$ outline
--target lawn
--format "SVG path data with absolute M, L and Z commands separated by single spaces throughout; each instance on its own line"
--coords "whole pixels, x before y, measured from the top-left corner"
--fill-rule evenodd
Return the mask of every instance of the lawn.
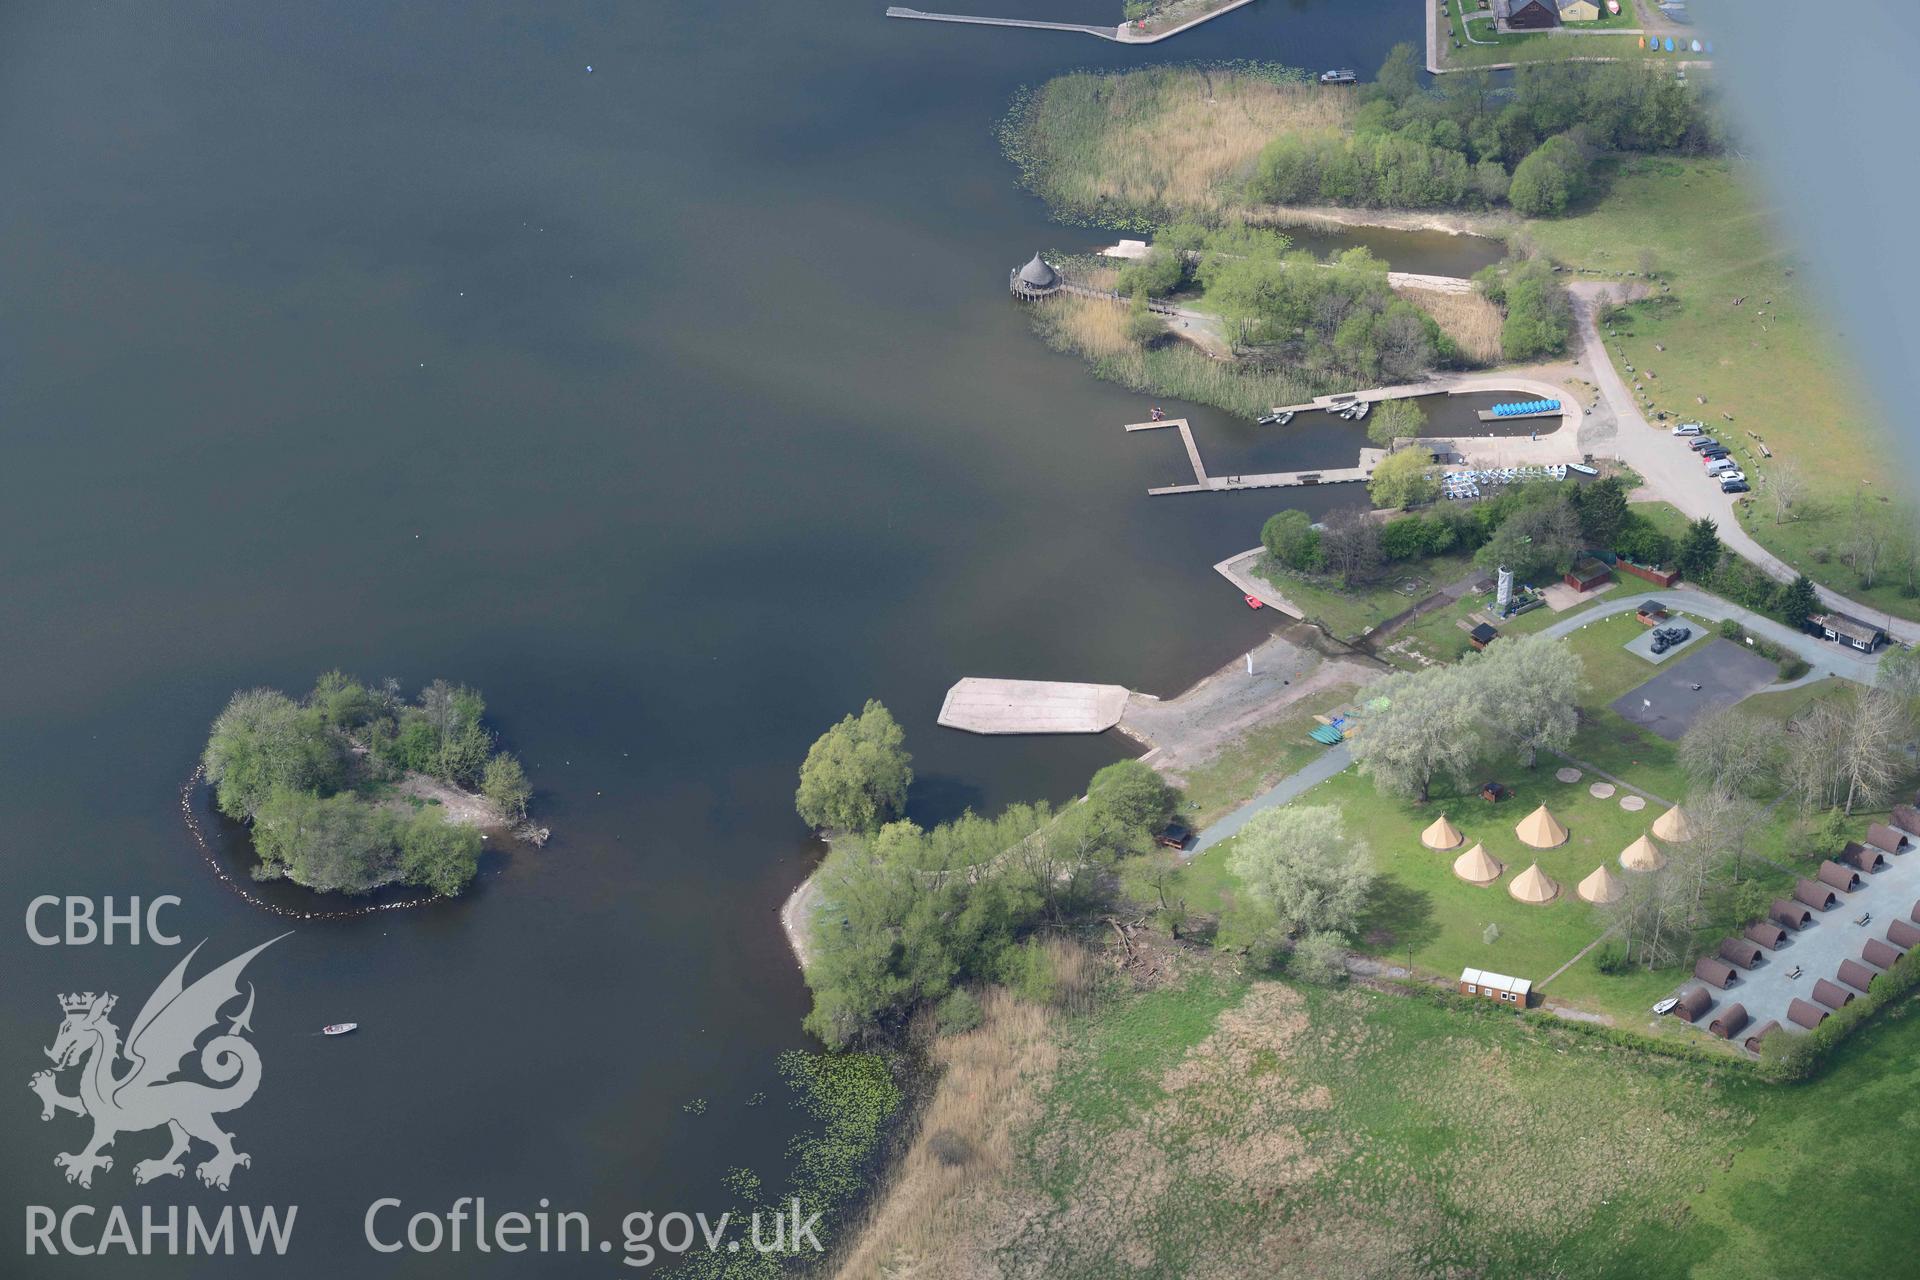
M 1442 65 L 1451 68 L 1481 67 L 1499 63 L 1603 57 L 1644 57 L 1667 56 L 1677 60 L 1680 55 L 1657 55 L 1639 46 L 1638 37 L 1630 35 L 1570 35 L 1551 32 L 1496 32 L 1490 10 L 1483 10 L 1462 0 L 1446 0 L 1450 37 L 1438 51 Z M 1605 15 L 1599 21 L 1569 25 L 1569 31 L 1601 31 L 1634 26 L 1630 4 L 1623 3 L 1622 15 Z M 1472 42 L 1463 34 L 1463 15 L 1473 15 Z M 1452 40 L 1460 40 L 1461 48 L 1451 48 Z
M 1739 505 L 1741 523 L 1764 547 L 1817 580 L 1897 615 L 1920 616 L 1902 567 L 1884 573 L 1869 590 L 1843 562 L 1858 494 L 1865 514 L 1895 531 L 1912 525 L 1908 493 L 1892 482 L 1883 461 L 1889 442 L 1888 417 L 1862 400 L 1860 376 L 1817 302 L 1815 283 L 1802 277 L 1744 163 L 1726 158 L 1643 157 L 1605 162 L 1600 169 L 1607 194 L 1565 218 L 1527 222 L 1526 235 L 1561 263 L 1604 272 L 1653 271 L 1671 289 L 1626 308 L 1607 344 L 1617 363 L 1656 375 L 1645 383 L 1657 408 L 1683 419 L 1704 419 L 1719 439 L 1757 455 L 1763 442 L 1774 457 L 1742 458 L 1750 477 L 1759 472 L 1753 498 Z M 1790 519 L 1776 525 L 1764 479 L 1773 468 L 1789 463 L 1804 476 L 1810 496 Z
M 1365 989 L 1329 990 L 1200 975 L 1161 990 L 1128 994 L 1060 1030 L 1061 1063 L 1035 1097 L 1010 1170 L 971 1217 L 979 1273 L 1063 1280 L 1130 1274 L 1192 1277 L 1429 1275 L 1720 1280 L 1911 1274 L 1907 1189 L 1920 1174 L 1920 1147 L 1907 1140 L 1920 1073 L 1920 1020 L 1909 1001 L 1844 1045 L 1823 1077 L 1802 1086 L 1767 1086 L 1739 1072 L 1643 1056 L 1533 1018 Z
M 1310 618 L 1326 627 L 1335 637 L 1349 642 L 1411 607 L 1436 590 L 1471 573 L 1474 567 L 1470 555 L 1452 555 L 1388 565 L 1385 581 L 1373 586 L 1349 590 L 1331 577 L 1308 577 L 1272 565 L 1268 556 L 1255 563 L 1254 573 L 1271 583 Z
M 1461 625 L 1474 613 L 1484 609 L 1487 602 L 1481 595 L 1472 595 L 1422 618 L 1396 633 L 1395 645 L 1415 651 L 1432 661 L 1451 662 L 1472 651 L 1468 638 L 1468 627 Z M 1543 606 L 1522 614 L 1500 626 L 1501 635 L 1514 636 L 1532 634 L 1556 623 L 1584 612 L 1600 601 L 1615 598 L 1632 590 L 1627 584 L 1617 581 L 1587 593 L 1582 603 L 1569 610 L 1557 612 Z M 1405 654 L 1389 652 L 1381 655 L 1408 669 L 1417 669 L 1425 664 L 1406 658 Z

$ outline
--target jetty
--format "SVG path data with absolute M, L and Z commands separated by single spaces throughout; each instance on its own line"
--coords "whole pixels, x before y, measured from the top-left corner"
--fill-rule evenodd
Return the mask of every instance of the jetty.
M 1098 26 L 1037 20 L 933 13 L 900 6 L 891 6 L 886 10 L 885 17 L 949 23 L 1061 31 L 1087 34 L 1115 42 L 1122 40 L 1118 26 Z
M 947 692 L 937 720 L 941 726 L 984 735 L 1028 734 L 1103 733 L 1119 723 L 1130 693 L 1124 686 L 1113 685 L 968 677 L 957 681 Z
M 1179 432 L 1195 477 L 1192 483 L 1154 487 L 1147 490 L 1151 496 L 1203 492 L 1227 492 L 1243 490 L 1367 481 L 1388 451 L 1377 448 L 1361 448 L 1357 465 L 1345 468 L 1331 468 L 1223 476 L 1209 475 L 1201 457 L 1188 420 L 1184 418 L 1167 418 L 1148 422 L 1125 424 L 1128 433 L 1171 427 Z

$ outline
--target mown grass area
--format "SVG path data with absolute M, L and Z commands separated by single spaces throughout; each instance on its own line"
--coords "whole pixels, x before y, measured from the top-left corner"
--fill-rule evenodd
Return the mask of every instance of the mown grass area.
M 1285 597 L 1339 639 L 1350 641 L 1411 607 L 1435 591 L 1473 572 L 1472 557 L 1465 555 L 1447 555 L 1389 565 L 1383 582 L 1368 587 L 1346 588 L 1333 578 L 1298 574 L 1271 563 L 1270 557 L 1261 557 L 1252 571 L 1276 587 Z
M 1468 637 L 1470 615 L 1485 610 L 1487 602 L 1482 596 L 1475 594 L 1413 622 L 1397 633 L 1395 640 L 1432 661 L 1451 662 L 1472 651 Z M 1509 637 L 1533 634 L 1554 624 L 1583 614 L 1602 601 L 1610 601 L 1631 593 L 1631 588 L 1617 581 L 1587 593 L 1582 603 L 1559 613 L 1544 606 L 1526 612 L 1499 626 L 1501 634 Z M 1424 664 L 1402 660 L 1398 664 L 1412 669 Z M 1383 654 L 1391 660 L 1401 658 L 1401 654 Z
M 1450 68 L 1475 68 L 1511 62 L 1570 60 L 1605 57 L 1665 58 L 1676 62 L 1681 55 L 1654 53 L 1639 46 L 1639 37 L 1632 35 L 1561 34 L 1549 31 L 1500 33 L 1495 29 L 1490 10 L 1480 9 L 1461 0 L 1445 0 L 1450 36 L 1437 51 L 1442 66 Z M 1613 28 L 1634 26 L 1629 6 L 1623 4 L 1622 15 L 1604 15 L 1599 21 L 1567 25 L 1569 31 L 1605 31 Z M 1472 41 L 1464 33 L 1466 16 L 1472 16 Z M 1451 47 L 1452 41 L 1460 41 L 1460 48 Z
M 1507 1011 L 1362 989 L 1328 990 L 1205 975 L 1171 988 L 1127 996 L 1061 1030 L 1061 1063 L 1035 1104 L 1012 1175 L 977 1220 L 993 1273 L 1061 1280 L 1131 1273 L 1206 1278 L 1269 1274 L 1344 1276 L 1427 1275 L 1721 1280 L 1908 1274 L 1911 1235 L 1902 1212 L 1854 1213 L 1836 1230 L 1836 1206 L 1902 1204 L 1920 1169 L 1920 1147 L 1904 1140 L 1920 1075 L 1920 1020 L 1909 1000 L 1841 1047 L 1825 1075 L 1807 1085 L 1769 1086 L 1740 1071 L 1652 1057 Z
M 1654 271 L 1671 289 L 1626 307 L 1607 345 L 1617 364 L 1657 375 L 1645 383 L 1657 408 L 1683 419 L 1702 418 L 1717 437 L 1737 448 L 1755 492 L 1737 507 L 1743 527 L 1773 554 L 1827 586 L 1901 616 L 1920 616 L 1920 603 L 1903 594 L 1906 574 L 1890 564 L 1870 589 L 1841 559 L 1850 538 L 1855 494 L 1861 494 L 1866 512 L 1892 531 L 1912 525 L 1911 494 L 1882 463 L 1890 443 L 1887 415 L 1863 402 L 1861 378 L 1793 255 L 1786 249 L 1750 170 L 1734 159 L 1645 157 L 1609 161 L 1600 168 L 1606 194 L 1567 218 L 1527 222 L 1526 237 L 1560 263 L 1604 271 Z M 1776 525 L 1765 485 L 1769 472 L 1789 463 L 1805 477 L 1809 497 L 1790 518 Z M 1757 457 L 1762 440 L 1774 457 Z
M 1204 763 L 1181 770 L 1182 788 L 1189 806 L 1181 819 L 1199 830 L 1287 775 L 1298 771 L 1326 748 L 1306 736 L 1318 723 L 1315 716 L 1352 701 L 1358 689 L 1353 683 L 1342 683 L 1321 691 L 1277 717 L 1255 727 Z

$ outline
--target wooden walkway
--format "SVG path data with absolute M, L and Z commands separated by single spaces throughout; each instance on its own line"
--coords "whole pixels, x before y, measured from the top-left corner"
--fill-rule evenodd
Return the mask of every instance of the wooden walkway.
M 1220 476 L 1208 475 L 1188 421 L 1185 417 L 1124 425 L 1127 433 L 1162 428 L 1177 428 L 1186 449 L 1195 478 L 1193 483 L 1154 487 L 1147 491 L 1152 496 L 1204 492 L 1226 492 L 1264 488 L 1359 482 L 1367 481 L 1387 451 L 1376 448 L 1361 448 L 1357 465 L 1353 467 Z
M 1094 35 L 1109 41 L 1121 41 L 1117 26 L 1098 26 L 1035 20 L 931 13 L 893 5 L 886 10 L 886 17 L 950 23 L 1062 31 Z

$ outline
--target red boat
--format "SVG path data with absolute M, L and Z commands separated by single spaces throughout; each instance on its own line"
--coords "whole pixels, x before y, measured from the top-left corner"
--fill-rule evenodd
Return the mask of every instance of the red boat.
M 1263 602 L 1254 595 L 1248 594 L 1243 597 L 1249 608 L 1257 610 L 1263 607 Z

